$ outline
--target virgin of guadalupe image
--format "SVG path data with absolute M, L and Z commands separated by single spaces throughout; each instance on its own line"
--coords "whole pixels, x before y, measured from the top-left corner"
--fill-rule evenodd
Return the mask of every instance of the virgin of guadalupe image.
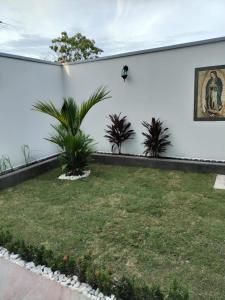
M 207 83 L 206 88 L 205 99 L 206 103 L 205 106 L 206 112 L 208 112 L 210 114 L 216 114 L 221 111 L 221 110 L 223 106 L 221 98 L 223 89 L 223 85 L 222 81 L 218 76 L 216 71 L 211 71 L 210 74 L 210 78 Z

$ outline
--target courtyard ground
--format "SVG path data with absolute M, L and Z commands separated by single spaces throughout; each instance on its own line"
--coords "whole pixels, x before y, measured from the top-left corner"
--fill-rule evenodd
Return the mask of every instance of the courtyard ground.
M 0 227 L 9 230 L 13 235 L 24 239 L 28 242 L 34 244 L 42 244 L 51 249 L 58 254 L 79 256 L 90 251 L 93 255 L 96 264 L 110 268 L 116 276 L 126 274 L 142 277 L 149 284 L 158 283 L 166 290 L 174 278 L 188 286 L 192 299 L 225 299 L 224 271 L 225 259 L 225 191 L 217 191 L 213 189 L 216 174 L 203 174 L 132 167 L 126 167 L 92 164 L 90 177 L 74 182 L 57 180 L 61 169 L 56 169 L 19 185 L 0 192 Z

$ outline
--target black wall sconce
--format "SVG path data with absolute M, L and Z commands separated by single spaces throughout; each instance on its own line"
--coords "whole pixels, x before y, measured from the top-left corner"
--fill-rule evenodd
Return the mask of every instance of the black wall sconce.
M 128 75 L 128 66 L 126 65 L 124 65 L 121 72 L 121 76 L 124 80 L 124 83 Z

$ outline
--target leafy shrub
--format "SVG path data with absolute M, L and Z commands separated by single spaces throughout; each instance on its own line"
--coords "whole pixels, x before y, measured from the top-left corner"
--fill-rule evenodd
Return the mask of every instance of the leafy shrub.
M 134 287 L 134 283 L 133 279 L 128 278 L 124 276 L 123 277 L 114 283 L 114 286 L 113 293 L 118 299 L 125 300 L 133 300 L 135 296 Z
M 107 128 L 105 131 L 107 133 L 105 136 L 109 141 L 112 145 L 111 150 L 113 153 L 116 146 L 119 154 L 121 154 L 121 147 L 123 142 L 129 139 L 133 139 L 132 138 L 135 133 L 134 130 L 130 129 L 131 123 L 127 121 L 127 116 L 125 116 L 121 117 L 121 112 L 119 115 L 115 114 L 113 114 L 109 115 L 112 125 L 107 125 L 108 130 Z
M 18 244 L 18 253 L 20 254 L 21 258 L 27 261 L 33 261 L 35 257 L 34 253 L 35 249 L 32 245 L 28 244 L 26 245 L 24 240 L 21 240 Z
M 63 168 L 67 173 L 67 175 L 82 175 L 85 167 L 87 166 L 89 158 L 92 153 L 93 149 L 92 141 L 89 136 L 82 133 L 80 129 L 82 122 L 89 111 L 93 106 L 102 101 L 110 97 L 108 96 L 109 92 L 104 88 L 99 88 L 91 95 L 89 99 L 81 104 L 80 107 L 77 105 L 73 98 L 64 98 L 63 104 L 59 110 L 52 102 L 47 103 L 40 101 L 33 105 L 33 109 L 51 116 L 57 120 L 59 124 L 55 126 L 51 125 L 57 133 L 51 137 L 47 140 L 58 145 L 62 152 L 62 158 Z
M 113 282 L 112 275 L 107 271 L 97 271 L 98 285 L 99 289 L 106 295 L 111 295 L 113 291 Z
M 124 276 L 122 278 L 115 282 L 113 291 L 117 298 L 123 300 L 163 300 L 166 298 L 165 297 L 161 290 L 159 286 L 153 286 L 151 287 L 147 285 L 143 281 L 131 279 Z
M 8 243 L 11 242 L 13 237 L 12 236 L 9 232 L 10 231 L 1 231 L 0 234 L 0 246 L 4 246 Z
M 158 119 L 152 118 L 151 124 L 145 121 L 142 122 L 142 124 L 147 130 L 147 134 L 146 132 L 142 132 L 145 138 L 144 143 L 145 149 L 144 153 L 145 155 L 149 155 L 153 157 L 159 157 L 159 154 L 165 152 L 167 148 L 171 143 L 169 140 L 170 135 L 166 132 L 168 132 L 168 128 L 163 127 L 163 122 L 162 122 Z
M 163 300 L 165 299 L 164 295 L 161 290 L 159 286 L 154 286 L 150 287 L 143 282 L 141 282 L 137 281 L 134 285 L 134 295 L 135 295 L 134 299 L 137 300 Z
M 69 259 L 65 261 L 63 258 L 63 257 L 60 256 L 55 259 L 55 265 L 53 266 L 54 270 L 58 270 L 59 271 L 63 274 L 68 275 L 74 275 L 76 271 L 76 262 L 74 258 L 69 258 Z
M 92 255 L 85 255 L 78 258 L 77 257 L 75 271 L 77 276 L 78 276 L 79 281 L 84 282 L 85 282 L 86 278 L 86 272 L 88 268 L 91 264 L 92 257 L 90 256 Z
M 11 240 L 9 241 L 5 244 L 5 245 L 9 252 L 15 253 L 19 253 L 18 252 L 20 246 L 20 242 L 22 241 L 18 240 L 14 241 L 15 240 Z
M 85 273 L 86 281 L 89 284 L 95 289 L 97 289 L 99 280 L 98 279 L 98 274 L 94 266 L 88 266 Z
M 97 270 L 95 266 L 91 265 L 93 266 L 89 266 L 86 271 L 86 282 L 91 285 L 94 289 L 98 288 L 106 295 L 111 295 L 112 293 L 113 280 L 111 274 L 107 271 L 101 270 Z
M 43 246 L 39 246 L 41 247 L 37 247 L 33 248 L 34 253 L 34 257 L 33 260 L 35 264 L 40 265 L 40 264 L 44 265 L 49 266 L 53 265 L 53 263 L 55 259 L 54 255 L 52 250 L 48 249 L 47 249 Z

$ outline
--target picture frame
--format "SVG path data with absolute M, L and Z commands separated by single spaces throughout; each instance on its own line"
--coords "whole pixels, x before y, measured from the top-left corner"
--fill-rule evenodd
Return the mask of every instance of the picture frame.
M 194 121 L 225 121 L 225 65 L 218 65 L 216 66 L 209 66 L 205 67 L 195 68 L 195 79 L 194 102 Z

